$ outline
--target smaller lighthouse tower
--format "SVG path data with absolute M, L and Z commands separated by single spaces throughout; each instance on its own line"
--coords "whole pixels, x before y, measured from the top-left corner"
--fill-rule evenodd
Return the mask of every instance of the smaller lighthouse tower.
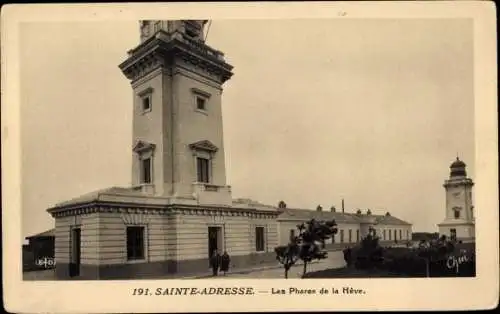
M 446 209 L 444 221 L 438 225 L 440 235 L 445 235 L 450 238 L 466 242 L 475 240 L 475 227 L 474 208 L 472 200 L 472 189 L 474 184 L 472 180 L 467 177 L 466 168 L 466 164 L 457 156 L 456 160 L 450 165 L 450 175 L 449 179 L 445 180 L 444 186 L 446 193 Z

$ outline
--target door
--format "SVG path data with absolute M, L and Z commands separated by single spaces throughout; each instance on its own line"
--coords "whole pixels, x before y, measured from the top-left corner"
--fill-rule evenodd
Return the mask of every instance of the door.
M 80 275 L 81 245 L 81 229 L 79 228 L 74 228 L 71 232 L 71 254 L 70 259 L 71 257 L 69 268 L 69 273 L 70 277 L 75 277 Z
M 208 227 L 208 256 L 211 257 L 214 251 L 219 249 L 218 246 L 218 227 Z

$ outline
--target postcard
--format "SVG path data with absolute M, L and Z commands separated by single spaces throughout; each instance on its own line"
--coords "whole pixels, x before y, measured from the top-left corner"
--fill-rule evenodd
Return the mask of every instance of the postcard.
M 466 310 L 495 308 L 499 296 L 498 185 L 495 7 L 493 2 L 362 2 L 86 4 L 4 5 L 2 12 L 2 159 L 4 298 L 6 311 L 26 313 L 102 313 L 381 310 Z

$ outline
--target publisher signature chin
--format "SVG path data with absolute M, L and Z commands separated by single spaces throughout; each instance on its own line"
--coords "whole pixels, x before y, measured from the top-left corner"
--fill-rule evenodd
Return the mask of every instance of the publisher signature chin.
M 448 269 L 455 269 L 456 273 L 459 273 L 459 266 L 462 264 L 469 262 L 471 260 L 466 256 L 458 256 L 460 257 L 453 256 L 449 256 L 446 263 Z

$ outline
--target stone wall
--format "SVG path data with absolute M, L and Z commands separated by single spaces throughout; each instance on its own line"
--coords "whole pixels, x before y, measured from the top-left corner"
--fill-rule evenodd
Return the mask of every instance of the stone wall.
M 274 249 L 278 244 L 278 230 L 276 220 L 268 216 L 267 218 L 250 215 L 236 214 L 212 215 L 207 211 L 183 211 L 175 213 L 168 211 L 156 211 L 137 213 L 125 213 L 124 209 L 115 208 L 111 211 L 99 212 L 56 218 L 56 245 L 55 250 L 58 278 L 69 278 L 69 265 L 71 261 L 71 229 L 76 226 L 81 228 L 81 244 L 80 275 L 78 279 L 132 278 L 136 276 L 160 276 L 175 273 L 198 273 L 208 270 L 208 228 L 212 226 L 220 227 L 222 232 L 222 246 L 219 250 L 228 252 L 232 258 L 232 267 L 244 267 L 274 261 Z M 129 261 L 127 257 L 127 243 L 126 226 L 145 226 L 144 249 L 144 259 Z M 256 252 L 255 228 L 258 226 L 264 227 L 265 249 L 261 252 Z

